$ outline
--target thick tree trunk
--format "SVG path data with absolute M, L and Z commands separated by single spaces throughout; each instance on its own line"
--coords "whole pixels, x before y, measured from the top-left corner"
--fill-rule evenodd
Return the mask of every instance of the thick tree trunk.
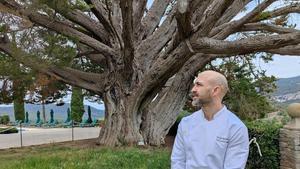
M 159 146 L 165 144 L 164 139 L 172 125 L 174 124 L 178 115 L 182 109 L 186 101 L 191 88 L 194 77 L 198 72 L 201 69 L 209 62 L 212 58 L 206 55 L 200 55 L 195 55 L 188 61 L 185 64 L 176 75 L 167 82 L 166 86 L 158 95 L 149 105 L 143 113 L 143 120 L 141 129 L 146 143 L 153 145 Z
M 145 98 L 141 99 L 139 93 L 131 93 L 128 95 L 123 90 L 125 86 L 116 85 L 104 94 L 105 110 L 105 126 L 101 130 L 99 138 L 100 140 L 100 144 L 111 146 L 118 145 L 135 145 L 142 140 L 145 144 L 159 146 L 165 144 L 164 140 L 170 128 L 175 121 L 185 103 L 191 87 L 193 79 L 199 69 L 203 68 L 211 58 L 207 56 L 203 56 L 203 58 L 199 60 L 199 56 L 195 56 L 190 60 L 189 60 L 181 70 L 165 84 L 165 87 L 158 91 L 155 97 L 155 91 L 151 94 L 145 96 Z M 145 101 L 138 102 L 143 99 Z
M 176 120 L 177 116 L 184 105 L 190 89 L 190 84 L 185 82 L 191 81 L 191 78 L 188 76 L 184 76 L 184 74 L 178 74 L 174 77 L 172 85 L 167 87 L 150 103 L 143 115 L 142 131 L 145 142 L 150 145 L 154 145 L 159 146 L 165 144 L 164 140 L 170 128 Z
M 99 137 L 100 144 L 109 146 L 124 145 L 136 145 L 141 139 L 141 135 L 139 131 L 138 117 L 134 116 L 134 112 L 138 109 L 132 105 L 135 105 L 135 103 L 123 93 L 120 87 L 114 87 L 105 93 L 104 97 L 105 107 L 105 126 L 101 129 Z

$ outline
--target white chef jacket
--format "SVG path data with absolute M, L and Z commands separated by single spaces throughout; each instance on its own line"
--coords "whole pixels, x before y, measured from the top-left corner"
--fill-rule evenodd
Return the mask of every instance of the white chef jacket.
M 247 161 L 249 150 L 249 141 L 247 128 L 239 118 L 231 112 L 224 106 L 221 110 L 214 115 L 213 120 L 209 121 L 205 118 L 202 109 L 182 119 L 179 125 L 172 152 L 171 159 L 171 168 L 174 169 L 244 169 Z

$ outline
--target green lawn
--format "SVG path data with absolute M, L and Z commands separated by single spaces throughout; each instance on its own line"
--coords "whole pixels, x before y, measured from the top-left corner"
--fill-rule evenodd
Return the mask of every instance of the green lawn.
M 3 169 L 165 169 L 170 168 L 170 150 L 166 149 L 149 149 L 127 148 L 106 148 L 102 147 L 84 148 L 67 147 L 54 145 L 43 147 L 35 147 L 19 149 L 3 150 L 0 151 L 0 168 Z

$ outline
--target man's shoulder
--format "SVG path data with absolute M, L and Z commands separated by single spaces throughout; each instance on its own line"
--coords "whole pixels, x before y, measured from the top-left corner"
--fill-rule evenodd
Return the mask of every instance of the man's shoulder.
M 199 117 L 200 110 L 199 110 L 195 112 L 194 112 L 191 114 L 182 118 L 181 123 L 189 123 L 195 120 Z
M 232 127 L 241 128 L 247 128 L 246 126 L 238 116 L 234 113 L 228 110 L 228 116 L 227 121 Z

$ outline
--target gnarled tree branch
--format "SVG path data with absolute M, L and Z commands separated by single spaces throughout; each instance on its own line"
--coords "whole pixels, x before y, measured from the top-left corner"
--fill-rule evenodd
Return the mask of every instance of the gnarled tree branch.
M 201 21 L 195 26 L 194 31 L 197 35 L 198 37 L 202 37 L 207 36 L 207 35 L 211 30 L 214 26 L 218 20 L 223 14 L 225 12 L 226 8 L 232 4 L 234 0 L 225 0 L 227 1 L 219 0 L 214 0 L 207 8 L 203 14 Z
M 262 12 L 261 15 L 259 15 L 253 19 L 252 18 L 251 22 L 257 22 L 273 18 L 280 16 L 286 15 L 292 13 L 300 13 L 300 3 L 296 3 L 280 8 L 276 9 L 272 11 L 270 11 Z
M 86 15 L 84 13 L 77 9 L 66 11 L 66 9 L 59 7 L 55 6 L 57 7 L 51 7 L 61 14 L 61 15 L 65 17 L 71 21 L 78 24 L 88 31 L 90 31 L 95 37 L 95 38 L 99 40 L 107 45 L 109 45 L 109 38 L 108 33 L 105 29 L 105 27 Z M 107 26 L 106 24 L 105 26 Z
M 158 57 L 158 54 L 172 38 L 176 30 L 176 22 L 174 18 L 175 10 L 172 10 L 172 11 L 166 19 L 158 29 L 150 36 L 146 39 L 142 41 L 142 43 L 137 46 L 136 52 L 135 57 L 136 55 L 136 59 L 139 63 L 141 68 L 143 68 L 146 72 L 150 66 L 151 68 L 152 62 L 153 60 Z
M 144 39 L 153 33 L 159 24 L 161 20 L 161 19 L 165 12 L 167 8 L 171 1 L 172 0 L 155 0 L 152 5 L 145 17 L 142 20 L 142 30 L 140 34 L 140 39 Z
M 232 55 L 245 54 L 254 52 L 265 51 L 270 49 L 274 49 L 282 47 L 289 45 L 294 45 L 300 43 L 300 31 L 297 31 L 297 32 L 279 35 L 267 36 L 269 37 L 261 36 L 255 36 L 245 39 L 238 40 L 234 41 L 227 41 L 217 40 L 210 38 L 203 38 L 199 39 L 194 42 L 191 42 L 192 48 L 193 46 L 194 51 L 202 53 L 213 54 L 223 54 Z
M 272 32 L 280 34 L 288 33 L 299 32 L 299 30 L 291 28 L 288 28 L 271 24 L 265 23 L 248 23 L 241 27 L 241 31 L 263 31 Z
M 276 49 L 267 50 L 265 51 L 273 54 L 288 55 L 296 56 L 300 56 L 300 44 L 296 45 L 293 45 L 280 48 Z
M 87 4 L 91 6 L 91 10 L 93 13 L 98 19 L 102 24 L 107 31 L 108 32 L 113 35 L 114 33 L 112 26 L 109 21 L 107 9 L 104 8 L 105 6 L 101 1 L 97 0 L 84 0 Z
M 245 6 L 252 0 L 234 0 L 234 1 L 228 8 L 225 12 L 220 19 L 218 19 L 217 23 L 214 25 L 217 26 L 221 25 L 230 21 L 240 12 L 241 12 L 241 10 L 245 8 Z
M 123 73 L 124 73 L 126 78 L 129 79 L 130 79 L 132 74 L 133 74 L 133 68 L 134 50 L 134 39 L 133 34 L 134 36 L 133 24 L 133 4 L 132 0 L 121 0 L 120 2 L 120 6 L 122 14 L 122 25 L 123 27 L 122 32 L 122 36 L 124 43 L 124 48 L 122 52 L 123 55 L 124 65 L 125 68 Z
M 134 28 L 135 40 L 138 41 L 139 39 L 139 30 L 141 26 L 142 17 L 144 16 L 144 13 L 146 9 L 147 0 L 133 0 L 133 25 L 135 29 Z
M 251 19 L 255 17 L 256 16 L 270 5 L 277 0 L 266 0 L 257 6 L 250 12 L 243 17 L 236 21 L 228 22 L 230 23 L 225 23 L 213 29 L 212 30 L 209 34 L 209 37 L 215 36 L 216 37 L 225 37 L 236 31 L 243 25 L 251 21 Z
M 178 31 L 178 41 L 184 39 L 185 39 L 191 35 L 192 31 L 192 25 L 191 21 L 192 17 L 192 11 L 190 11 L 190 10 L 192 3 L 189 2 L 189 0 L 181 0 L 177 2 L 177 7 L 176 16 Z

